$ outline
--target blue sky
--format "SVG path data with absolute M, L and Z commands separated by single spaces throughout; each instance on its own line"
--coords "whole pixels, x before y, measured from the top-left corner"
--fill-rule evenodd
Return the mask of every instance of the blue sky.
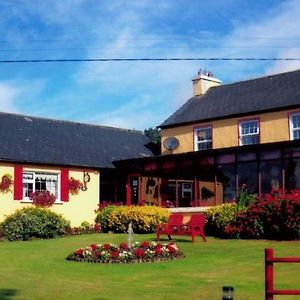
M 52 0 L 0 0 L 0 60 L 47 59 L 127 58 L 246 57 L 268 57 L 273 58 L 300 57 L 300 1 L 283 1 L 269 0 L 259 1 L 237 0 L 160 0 L 66 0 L 62 1 Z M 29 115 L 141 130 L 159 125 L 192 95 L 191 79 L 200 68 L 209 70 L 225 84 L 300 68 L 300 62 L 284 61 L 245 62 L 239 61 L 163 61 L 153 62 L 94 62 L 58 63 L 24 63 L 0 64 L 0 111 L 11 112 Z

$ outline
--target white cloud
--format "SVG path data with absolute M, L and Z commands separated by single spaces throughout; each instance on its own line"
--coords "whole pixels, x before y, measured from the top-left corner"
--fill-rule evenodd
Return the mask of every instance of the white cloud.
M 21 91 L 14 87 L 9 84 L 4 83 L 0 83 L 0 111 L 5 112 L 18 112 L 18 109 L 15 102 Z

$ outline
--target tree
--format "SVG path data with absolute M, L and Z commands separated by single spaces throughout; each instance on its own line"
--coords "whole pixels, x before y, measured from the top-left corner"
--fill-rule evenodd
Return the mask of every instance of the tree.
M 149 128 L 144 130 L 144 134 L 148 137 L 149 137 L 151 141 L 155 144 L 159 145 L 160 147 L 161 143 L 161 139 L 160 132 L 161 130 L 157 128 L 153 128 L 151 127 Z

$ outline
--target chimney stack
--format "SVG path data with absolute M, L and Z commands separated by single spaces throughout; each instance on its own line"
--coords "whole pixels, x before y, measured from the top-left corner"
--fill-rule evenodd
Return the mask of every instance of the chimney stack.
M 200 96 L 206 93 L 209 88 L 211 87 L 218 86 L 222 83 L 221 82 L 219 79 L 213 77 L 213 74 L 209 71 L 204 70 L 200 69 L 198 72 L 197 76 L 192 79 L 193 83 L 193 96 Z

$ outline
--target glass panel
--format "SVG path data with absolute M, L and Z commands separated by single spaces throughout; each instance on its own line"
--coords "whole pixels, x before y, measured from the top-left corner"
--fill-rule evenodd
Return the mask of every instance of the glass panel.
M 287 190 L 300 189 L 300 159 L 289 159 L 291 160 L 286 160 L 284 161 L 285 179 L 285 187 Z
M 300 148 L 293 148 L 291 149 L 287 149 L 283 150 L 283 154 L 284 158 L 300 157 Z
M 239 163 L 237 167 L 238 175 L 238 181 L 239 179 L 238 185 L 240 189 L 243 184 L 245 184 L 250 190 L 254 191 L 252 192 L 258 194 L 258 167 L 257 162 L 250 162 L 248 163 Z
M 199 142 L 198 145 L 198 149 L 196 150 L 208 150 L 212 148 L 212 142 Z
M 176 207 L 176 183 L 174 182 L 168 182 L 166 196 L 165 206 L 168 207 Z
M 249 161 L 258 159 L 256 157 L 256 153 L 252 152 L 248 152 L 246 153 L 241 153 L 237 154 L 237 160 L 240 161 Z
M 293 139 L 295 140 L 300 139 L 300 131 L 298 128 L 297 130 L 293 130 Z
M 278 190 L 283 187 L 282 186 L 282 179 L 281 162 L 279 161 L 268 161 L 264 162 L 261 162 L 260 166 L 261 180 L 261 193 L 266 194 L 264 193 L 269 193 L 273 190 Z
M 258 133 L 258 121 L 248 121 L 246 122 L 242 122 L 241 125 L 241 134 L 244 135 Z
M 196 139 L 197 149 L 195 150 L 207 150 L 212 148 L 212 131 L 211 127 L 208 127 L 204 128 L 199 128 L 195 129 Z
M 235 155 L 233 154 L 224 154 L 226 155 L 221 155 L 217 156 L 217 163 L 219 164 L 234 163 L 235 161 Z
M 242 136 L 241 139 L 241 145 L 245 145 L 258 144 L 259 142 L 259 136 L 257 135 L 248 135 L 246 136 Z
M 235 165 L 220 165 L 219 168 L 220 171 L 221 169 L 222 174 L 224 177 L 222 178 L 223 190 L 223 196 L 224 202 L 226 202 L 237 199 L 236 198 L 236 176 Z
M 298 128 L 300 128 L 300 114 L 295 114 L 293 115 L 292 116 L 292 125 L 293 129 Z
M 260 152 L 260 158 L 261 160 L 276 159 L 280 159 L 281 155 L 281 151 L 279 150 L 270 150 L 268 151 L 264 151 Z

